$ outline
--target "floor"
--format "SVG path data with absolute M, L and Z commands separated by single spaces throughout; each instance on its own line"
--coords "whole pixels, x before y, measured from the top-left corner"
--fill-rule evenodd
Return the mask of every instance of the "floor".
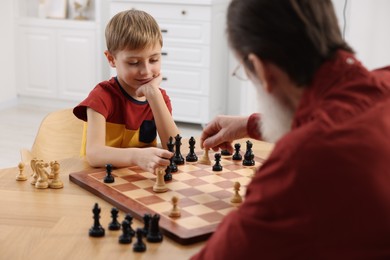
M 20 149 L 25 148 L 31 148 L 33 142 L 41 121 L 49 112 L 53 111 L 53 108 L 46 108 L 22 105 L 18 105 L 7 108 L 0 109 L 0 168 L 16 167 L 20 160 Z M 183 137 L 184 138 L 194 136 L 199 136 L 202 130 L 202 126 L 195 124 L 181 123 L 177 123 Z

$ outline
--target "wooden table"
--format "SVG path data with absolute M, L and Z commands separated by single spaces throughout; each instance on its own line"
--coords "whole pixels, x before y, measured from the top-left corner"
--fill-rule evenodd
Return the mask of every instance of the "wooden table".
M 145 241 L 148 250 L 143 253 L 134 253 L 131 245 L 123 245 L 118 243 L 118 238 L 122 231 L 109 231 L 107 227 L 111 220 L 110 211 L 113 206 L 69 181 L 69 173 L 91 168 L 84 160 L 79 158 L 70 158 L 60 162 L 61 166 L 61 179 L 64 183 L 64 188 L 56 190 L 52 189 L 37 189 L 30 183 L 31 168 L 27 164 L 24 173 L 29 177 L 27 181 L 16 181 L 15 178 L 19 171 L 17 167 L 0 170 L 0 259 L 123 259 L 187 259 L 200 250 L 204 243 L 199 243 L 185 246 L 178 244 L 166 237 L 162 243 L 150 243 Z M 93 224 L 93 218 L 92 207 L 97 202 L 101 208 L 100 224 L 106 229 L 106 235 L 101 238 L 93 238 L 88 236 L 88 230 Z M 253 140 L 253 150 L 256 155 L 262 157 L 267 157 L 274 145 Z M 134 219 L 132 228 L 143 227 L 143 223 Z M 120 211 L 120 220 L 125 214 Z M 186 150 L 183 144 L 183 153 Z

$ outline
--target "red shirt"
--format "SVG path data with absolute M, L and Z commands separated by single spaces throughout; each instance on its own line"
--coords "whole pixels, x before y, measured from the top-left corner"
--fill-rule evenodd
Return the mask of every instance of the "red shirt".
M 324 63 L 316 73 L 313 82 L 305 92 L 293 120 L 292 130 L 278 141 L 268 159 L 258 170 L 248 187 L 245 200 L 239 209 L 226 216 L 204 248 L 192 259 L 375 259 L 390 259 L 390 67 L 369 72 L 350 54 L 339 50 L 335 58 Z M 252 115 L 248 123 L 248 130 L 253 138 L 259 135 L 253 126 L 260 116 Z

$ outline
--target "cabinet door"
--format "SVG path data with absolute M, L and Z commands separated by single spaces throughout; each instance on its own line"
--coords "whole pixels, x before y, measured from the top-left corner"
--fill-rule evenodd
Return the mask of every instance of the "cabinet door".
M 58 98 L 68 100 L 75 100 L 80 101 L 85 98 L 93 87 L 98 83 L 97 74 L 97 44 L 95 34 L 93 30 L 61 30 L 58 34 L 58 81 L 59 87 Z
M 56 96 L 56 53 L 55 44 L 56 38 L 53 30 L 42 28 L 19 27 L 17 46 L 17 52 L 16 54 L 17 60 L 15 61 L 16 65 L 16 81 L 18 89 L 18 93 L 23 96 L 24 95 L 44 97 L 50 97 L 52 98 Z

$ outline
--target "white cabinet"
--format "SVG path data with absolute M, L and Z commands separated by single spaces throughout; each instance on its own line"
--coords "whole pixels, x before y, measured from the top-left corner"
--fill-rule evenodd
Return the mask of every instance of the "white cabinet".
M 110 5 L 111 17 L 122 10 L 133 9 L 142 10 L 150 14 L 157 20 L 163 36 L 162 65 L 163 82 L 162 86 L 167 92 L 171 99 L 173 108 L 173 116 L 176 121 L 203 124 L 207 123 L 218 114 L 223 114 L 226 110 L 226 102 L 228 91 L 228 53 L 225 28 L 226 11 L 228 0 L 152 0 L 112 0 Z
M 18 95 L 22 97 L 48 98 L 58 100 L 78 102 L 85 98 L 92 88 L 99 82 L 108 77 L 108 67 L 103 64 L 103 48 L 104 44 L 101 24 L 102 20 L 101 0 L 92 0 L 87 14 L 88 20 L 74 20 L 70 7 L 67 17 L 63 19 L 52 19 L 39 17 L 39 1 L 19 0 L 16 3 L 16 57 L 15 61 L 16 67 L 16 82 Z

